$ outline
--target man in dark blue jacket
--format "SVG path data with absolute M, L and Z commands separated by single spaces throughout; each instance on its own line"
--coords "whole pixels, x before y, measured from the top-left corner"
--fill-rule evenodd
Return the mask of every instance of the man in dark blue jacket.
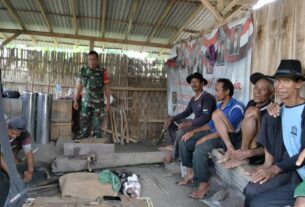
M 280 99 L 283 104 L 281 107 L 275 106 L 268 112 L 273 115 L 265 114 L 262 123 L 262 127 L 257 141 L 265 148 L 265 163 L 250 172 L 251 181 L 245 189 L 246 199 L 246 206 L 259 207 L 292 206 L 294 203 L 294 190 L 300 180 L 305 179 L 305 169 L 304 162 L 297 166 L 296 162 L 300 153 L 305 147 L 305 100 L 299 94 L 300 90 L 303 85 L 305 78 L 302 74 L 302 70 L 301 63 L 297 60 L 282 60 L 274 76 L 275 80 L 274 85 L 276 94 Z
M 164 162 L 168 163 L 179 156 L 179 142 L 184 134 L 209 122 L 214 111 L 216 107 L 216 101 L 213 95 L 205 91 L 204 91 L 203 87 L 209 82 L 199 73 L 197 72 L 190 75 L 185 79 L 190 85 L 195 94 L 191 99 L 188 105 L 185 110 L 181 113 L 173 117 L 169 117 L 165 122 L 165 126 L 168 130 L 170 139 L 169 141 L 169 145 L 159 149 L 169 151 L 169 155 L 164 158 Z M 194 114 L 194 119 L 186 119 L 192 114 Z

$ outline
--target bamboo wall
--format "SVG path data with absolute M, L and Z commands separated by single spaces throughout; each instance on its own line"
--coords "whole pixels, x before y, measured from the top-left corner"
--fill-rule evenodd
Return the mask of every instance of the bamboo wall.
M 103 66 L 107 68 L 110 74 L 112 93 L 115 99 L 114 105 L 114 109 L 123 109 L 127 110 L 129 122 L 130 133 L 132 137 L 151 141 L 159 136 L 163 125 L 162 122 L 167 113 L 166 78 L 166 71 L 163 62 L 158 61 L 150 62 L 137 59 L 131 59 L 124 55 L 112 54 L 101 54 L 100 59 Z M 68 88 L 74 88 L 77 76 L 78 76 L 81 66 L 86 64 L 87 54 L 83 53 L 49 52 L 34 51 L 19 49 L 5 49 L 0 51 L 0 67 L 2 70 L 2 80 L 4 84 L 4 88 L 10 90 L 43 92 L 46 93 L 53 93 L 55 85 L 58 83 L 63 86 L 63 92 L 66 92 Z

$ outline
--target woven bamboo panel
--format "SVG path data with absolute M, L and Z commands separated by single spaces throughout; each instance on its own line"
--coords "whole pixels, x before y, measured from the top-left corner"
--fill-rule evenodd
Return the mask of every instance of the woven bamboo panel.
M 115 100 L 112 107 L 116 110 L 126 110 L 129 127 L 130 135 L 144 140 L 151 140 L 157 138 L 162 128 L 162 121 L 167 113 L 166 80 L 166 70 L 162 61 L 149 61 L 129 58 L 125 55 L 115 54 L 103 54 L 100 54 L 101 66 L 107 68 L 110 75 L 110 84 Z M 53 93 L 56 84 L 61 84 L 64 93 L 70 88 L 74 88 L 81 66 L 86 65 L 87 57 L 87 53 L 58 52 L 44 51 L 45 52 L 20 49 L 5 49 L 0 50 L 0 67 L 2 71 L 2 80 L 4 84 L 4 88 L 8 90 L 31 91 L 49 93 Z M 120 122 L 117 127 L 120 128 Z

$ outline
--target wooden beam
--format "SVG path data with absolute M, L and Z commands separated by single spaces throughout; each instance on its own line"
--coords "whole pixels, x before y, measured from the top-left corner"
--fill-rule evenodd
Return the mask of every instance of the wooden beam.
M 188 18 L 180 29 L 171 37 L 170 36 L 169 43 L 172 44 L 173 44 L 184 30 L 193 20 L 195 16 L 196 17 L 204 8 L 203 4 L 199 5 L 189 18 Z
M 222 22 L 224 19 L 222 15 L 217 11 L 216 10 L 211 4 L 209 1 L 210 0 L 201 0 L 202 4 L 206 6 L 206 7 L 212 14 L 216 19 L 218 22 Z
M 217 0 L 217 11 L 220 12 L 224 9 L 224 0 Z
M 77 0 L 71 0 L 72 2 L 71 1 L 72 5 L 72 14 L 73 18 L 72 23 L 73 21 L 73 26 L 75 34 L 79 33 L 78 32 L 77 16 Z
M 42 5 L 41 0 L 36 0 L 36 3 L 44 20 L 47 25 L 48 29 L 49 32 L 53 32 L 50 22 Z
M 125 33 L 125 38 L 127 41 L 128 37 L 129 33 L 130 33 L 134 17 L 135 17 L 138 6 L 138 4 L 139 0 L 133 0 L 129 15 L 128 19 L 129 19 L 128 27 Z
M 101 9 L 100 24 L 101 26 L 100 27 L 101 37 L 105 37 L 106 19 L 107 4 L 107 0 L 101 0 L 101 5 L 102 5 Z
M 241 7 L 240 5 L 238 9 L 237 9 L 231 14 L 227 17 L 226 18 L 224 21 L 224 23 L 227 23 L 228 22 L 237 15 L 238 15 L 238 13 L 243 9 L 247 7 L 245 5 L 241 5 Z
M 239 0 L 234 0 L 230 3 L 229 4 L 221 13 L 223 13 L 221 14 L 225 16 L 231 9 L 239 3 Z
M 22 29 L 25 29 L 25 25 L 24 24 L 21 20 L 19 16 L 16 12 L 12 5 L 9 1 L 10 0 L 2 0 L 2 2 L 5 7 L 8 11 L 11 16 L 19 25 Z
M 22 32 L 17 32 L 10 37 L 5 40 L 1 43 L 0 48 L 2 48 L 10 42 L 18 37 L 21 33 Z
M 91 40 L 98 42 L 116 43 L 119 44 L 135 45 L 147 47 L 164 48 L 170 48 L 170 44 L 151 43 L 138 41 L 109 38 L 96 37 L 92 36 L 81 35 L 69 34 L 44 32 L 36 31 L 25 30 L 5 29 L 0 29 L 0 32 L 8 33 L 12 33 L 21 32 L 26 35 L 44 36 L 49 37 L 66 38 L 70 39 Z
M 158 30 L 163 23 L 165 19 L 168 15 L 171 9 L 176 2 L 176 0 L 169 0 L 169 1 L 166 6 L 162 14 L 159 18 L 157 22 L 157 25 L 156 26 L 149 35 L 147 41 L 148 42 L 150 42 L 151 41 Z

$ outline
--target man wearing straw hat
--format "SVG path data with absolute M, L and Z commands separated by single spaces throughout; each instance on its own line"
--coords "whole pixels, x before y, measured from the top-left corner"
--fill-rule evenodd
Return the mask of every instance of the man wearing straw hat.
M 110 99 L 109 76 L 107 71 L 105 68 L 101 68 L 98 64 L 98 54 L 94 51 L 90 51 L 88 55 L 88 65 L 81 68 L 81 72 L 77 82 L 76 89 L 73 106 L 75 110 L 79 110 L 78 99 L 82 93 L 81 106 L 81 118 L 80 129 L 78 134 L 77 139 L 81 139 L 89 137 L 100 138 L 102 137 L 102 132 L 101 127 L 103 119 L 103 115 L 106 110 L 107 113 L 110 109 Z M 104 106 L 104 95 L 106 99 L 106 106 Z M 91 133 L 92 128 L 92 135 Z

